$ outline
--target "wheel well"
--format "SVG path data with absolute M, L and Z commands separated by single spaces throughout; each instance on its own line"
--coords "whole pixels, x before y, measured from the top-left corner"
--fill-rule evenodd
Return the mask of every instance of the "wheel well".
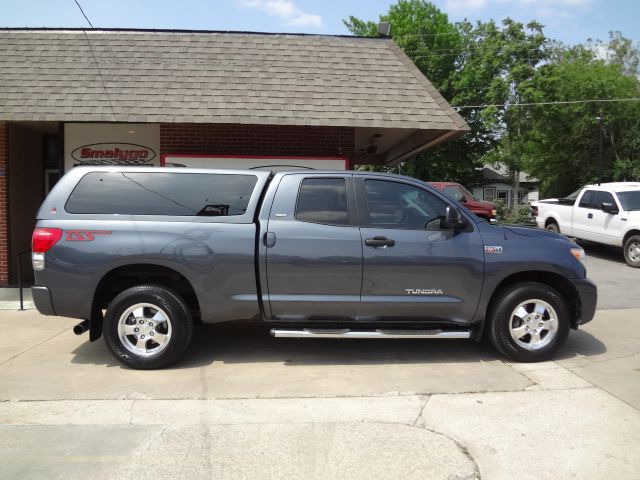
M 195 291 L 189 281 L 177 271 L 163 266 L 148 264 L 137 264 L 120 267 L 110 271 L 102 278 L 95 290 L 92 306 L 92 324 L 95 313 L 100 312 L 97 316 L 101 318 L 101 312 L 121 292 L 136 285 L 149 284 L 165 286 L 180 295 L 191 310 L 192 318 L 197 322 L 200 318 L 200 312 L 199 303 Z
M 571 317 L 571 324 L 572 328 L 577 328 L 581 313 L 581 307 L 579 299 L 579 294 L 571 282 L 562 276 L 551 272 L 539 271 L 529 271 L 527 272 L 520 272 L 509 276 L 502 280 L 495 289 L 486 310 L 485 319 L 489 320 L 490 314 L 501 294 L 509 287 L 518 283 L 527 282 L 537 282 L 554 288 L 564 298 L 567 303 Z
M 632 230 L 628 232 L 627 232 L 624 237 L 622 243 L 623 247 L 624 246 L 626 242 L 631 236 L 636 235 L 640 235 L 640 230 Z
M 549 218 L 545 220 L 545 227 L 553 223 L 557 225 L 558 225 L 558 223 L 553 217 L 549 217 Z

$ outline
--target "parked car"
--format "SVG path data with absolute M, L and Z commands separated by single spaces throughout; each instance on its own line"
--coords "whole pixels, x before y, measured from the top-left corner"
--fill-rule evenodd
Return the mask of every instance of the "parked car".
M 502 354 L 519 361 L 540 361 L 556 353 L 571 329 L 592 320 L 596 304 L 596 286 L 586 278 L 583 250 L 563 236 L 536 229 L 491 226 L 458 206 L 449 197 L 418 180 L 400 176 L 362 172 L 309 171 L 279 172 L 137 167 L 75 167 L 60 180 L 41 206 L 33 235 L 34 301 L 41 314 L 84 319 L 74 329 L 79 334 L 89 329 L 92 342 L 103 334 L 110 350 L 121 363 L 134 368 L 158 368 L 176 361 L 188 346 L 195 322 L 213 323 L 243 319 L 263 319 L 276 337 L 336 338 L 471 338 L 479 341 L 485 332 Z
M 604 244 L 623 247 L 625 261 L 632 267 L 640 267 L 640 182 L 617 182 L 598 185 L 587 185 L 565 198 L 540 200 L 536 206 L 536 221 L 538 227 L 579 239 Z
M 495 203 L 484 201 L 478 199 L 464 187 L 461 184 L 453 182 L 429 182 L 427 183 L 442 192 L 450 198 L 462 204 L 476 215 L 490 222 L 494 222 L 497 212 Z

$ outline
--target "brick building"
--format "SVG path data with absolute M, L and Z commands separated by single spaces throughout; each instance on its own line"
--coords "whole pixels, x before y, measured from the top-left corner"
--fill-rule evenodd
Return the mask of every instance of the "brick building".
M 47 192 L 65 171 L 80 163 L 144 163 L 156 165 L 182 158 L 222 158 L 241 169 L 248 157 L 273 157 L 275 165 L 332 160 L 325 165 L 393 164 L 463 133 L 469 128 L 391 38 L 188 31 L 0 29 L 0 286 L 16 282 L 19 253 L 29 249 L 35 213 Z M 31 266 L 25 258 L 25 272 Z

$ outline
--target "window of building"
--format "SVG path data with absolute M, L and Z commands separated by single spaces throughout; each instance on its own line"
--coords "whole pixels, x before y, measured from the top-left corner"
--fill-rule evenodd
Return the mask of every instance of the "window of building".
M 175 216 L 228 216 L 241 215 L 245 213 L 257 179 L 255 175 L 245 174 L 200 174 L 178 173 L 136 172 L 92 172 L 82 178 L 70 196 L 65 207 L 68 213 L 83 214 L 152 215 Z
M 506 205 L 510 204 L 509 199 L 509 192 L 506 190 L 498 190 L 497 193 L 497 199 L 503 200 Z
M 295 218 L 302 221 L 325 224 L 338 225 L 348 225 L 347 191 L 345 179 L 341 178 L 307 178 L 302 181 L 300 188 L 296 205 Z
M 384 228 L 419 229 L 425 229 L 430 222 L 439 221 L 445 216 L 446 203 L 430 193 L 416 187 L 396 182 L 380 180 L 365 180 L 365 186 L 370 222 L 370 226 Z
M 484 187 L 483 190 L 483 198 L 485 201 L 489 201 L 491 202 L 495 201 L 496 197 L 496 188 L 494 187 Z

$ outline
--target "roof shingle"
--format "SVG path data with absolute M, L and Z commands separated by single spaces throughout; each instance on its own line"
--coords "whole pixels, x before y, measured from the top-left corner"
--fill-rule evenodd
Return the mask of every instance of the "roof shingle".
M 0 38 L 0 120 L 16 120 L 95 121 L 138 121 L 142 116 L 149 122 L 174 122 L 185 121 L 204 123 L 246 123 L 454 130 L 468 130 L 464 121 L 446 102 L 398 46 L 390 39 L 306 35 L 196 32 L 1 30 Z

